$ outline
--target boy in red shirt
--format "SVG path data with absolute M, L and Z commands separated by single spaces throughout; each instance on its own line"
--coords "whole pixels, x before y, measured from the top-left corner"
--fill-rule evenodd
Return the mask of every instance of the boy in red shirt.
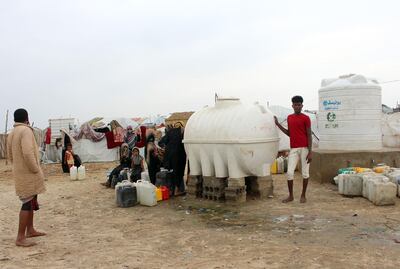
M 300 158 L 301 159 L 303 182 L 303 188 L 300 200 L 301 204 L 306 202 L 306 193 L 309 176 L 309 168 L 312 157 L 312 141 L 311 122 L 309 117 L 301 112 L 303 107 L 303 98 L 300 96 L 294 96 L 292 99 L 292 107 L 295 112 L 287 117 L 288 129 L 285 129 L 278 121 L 277 117 L 275 115 L 275 122 L 281 131 L 290 137 L 290 147 L 291 147 L 289 155 L 287 176 L 288 182 L 289 196 L 284 200 L 282 202 L 286 203 L 294 200 L 293 193 L 293 182 L 295 169 Z

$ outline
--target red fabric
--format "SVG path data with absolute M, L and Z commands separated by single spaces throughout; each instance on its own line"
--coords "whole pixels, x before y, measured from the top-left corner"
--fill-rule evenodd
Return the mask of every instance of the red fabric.
M 308 143 L 307 130 L 309 128 L 311 128 L 311 123 L 310 118 L 306 115 L 302 113 L 298 114 L 293 114 L 289 115 L 287 119 L 289 132 L 290 134 L 290 147 L 293 148 L 308 147 Z
M 51 128 L 47 128 L 45 136 L 45 144 L 50 144 L 51 142 Z
M 141 140 L 135 144 L 135 147 L 141 148 L 145 146 L 146 142 L 146 127 L 144 126 L 140 126 L 141 133 L 140 136 Z
M 121 127 L 116 127 L 114 130 L 113 128 L 114 140 L 116 143 L 123 142 L 124 142 L 124 129 Z
M 162 186 L 160 187 L 162 194 L 162 200 L 168 200 L 169 198 L 169 191 L 168 187 L 164 186 Z
M 110 131 L 106 133 L 105 134 L 107 142 L 107 148 L 110 149 L 121 146 L 122 144 L 122 142 L 115 142 L 113 133 L 114 132 Z

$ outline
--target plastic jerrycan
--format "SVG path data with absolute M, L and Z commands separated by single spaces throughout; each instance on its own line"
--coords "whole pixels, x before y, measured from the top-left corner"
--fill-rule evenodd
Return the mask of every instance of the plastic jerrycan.
M 133 182 L 134 186 L 136 186 L 137 195 L 137 199 L 140 204 L 141 202 L 141 192 L 143 184 L 144 181 L 142 180 L 136 180 L 138 181 L 134 183 Z
M 139 190 L 140 196 L 140 203 L 141 205 L 150 206 L 155 206 L 157 203 L 156 191 L 156 187 L 151 183 L 146 181 L 144 181 L 140 183 L 140 192 Z
M 136 189 L 137 189 L 135 185 L 127 180 L 126 180 L 117 184 L 115 189 L 116 197 L 116 202 L 119 207 L 130 207 L 135 205 L 138 203 L 137 198 L 137 193 Z
M 78 170 L 76 166 L 72 166 L 70 169 L 70 179 L 73 180 L 77 180 L 78 178 Z
M 284 172 L 284 161 L 283 157 L 280 157 L 276 159 L 277 165 L 277 173 L 279 174 L 283 174 Z
M 170 196 L 168 187 L 164 186 L 161 186 L 160 190 L 161 189 L 162 196 L 162 200 L 168 200 Z
M 77 170 L 77 176 L 78 180 L 82 180 L 85 179 L 86 173 L 85 166 L 81 165 Z
M 164 200 L 163 199 L 161 188 L 157 188 L 156 191 L 157 202 L 158 201 Z
M 278 170 L 277 165 L 277 160 L 275 159 L 272 164 L 271 167 L 271 174 L 277 174 L 278 171 L 276 170 Z

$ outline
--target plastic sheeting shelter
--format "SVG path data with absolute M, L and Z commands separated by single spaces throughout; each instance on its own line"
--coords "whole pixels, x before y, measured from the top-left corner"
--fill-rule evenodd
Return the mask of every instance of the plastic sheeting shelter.
M 97 120 L 96 121 L 92 120 L 93 121 L 91 125 L 95 127 L 96 128 L 102 128 L 106 127 L 111 123 L 115 123 L 121 127 L 125 129 L 129 126 L 132 126 L 133 129 L 137 128 L 140 125 L 132 119 L 128 118 L 97 118 Z
M 97 142 L 95 142 L 89 139 L 83 138 L 76 141 L 71 135 L 66 132 L 66 130 L 62 130 L 63 134 L 69 136 L 75 154 L 79 155 L 82 162 L 106 162 L 115 161 L 119 159 L 119 147 L 111 149 L 107 149 L 107 142 L 106 137 Z
M 153 125 L 157 126 L 161 126 L 161 125 L 165 124 L 165 117 L 163 116 L 157 115 L 159 116 L 151 116 L 144 119 L 141 123 L 141 125 L 149 126 Z
M 87 162 L 108 162 L 115 161 L 119 159 L 119 147 L 111 149 L 107 149 L 107 142 L 105 138 L 98 142 L 94 142 L 88 139 L 81 139 L 73 142 L 73 149 L 74 153 L 78 155 L 84 163 Z

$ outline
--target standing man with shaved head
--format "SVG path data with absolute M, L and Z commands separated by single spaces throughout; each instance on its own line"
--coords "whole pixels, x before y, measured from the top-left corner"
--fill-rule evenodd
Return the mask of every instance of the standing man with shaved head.
M 44 176 L 40 166 L 40 161 L 37 143 L 34 136 L 33 129 L 29 124 L 28 112 L 24 109 L 17 109 L 14 113 L 14 128 L 8 136 L 7 143 L 7 147 L 8 155 L 12 163 L 15 183 L 16 194 L 20 198 L 22 205 L 19 216 L 19 226 L 16 241 L 16 246 L 29 247 L 35 245 L 35 243 L 27 240 L 27 238 L 46 235 L 44 233 L 36 231 L 33 224 L 34 211 L 37 211 L 39 208 L 37 196 L 45 191 Z

